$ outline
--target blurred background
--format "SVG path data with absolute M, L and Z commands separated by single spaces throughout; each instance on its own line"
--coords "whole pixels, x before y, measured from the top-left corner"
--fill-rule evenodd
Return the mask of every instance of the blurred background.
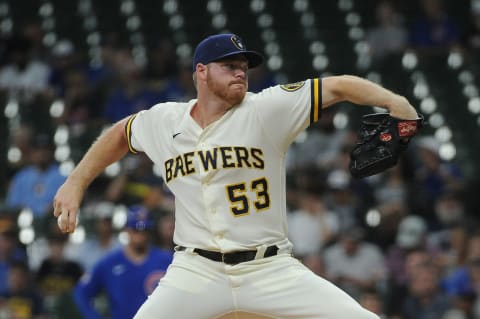
M 243 38 L 249 49 L 261 51 L 266 59 L 265 66 L 249 71 L 249 89 L 255 93 L 273 85 L 332 75 L 351 74 L 362 76 L 405 96 L 429 121 L 396 168 L 364 180 L 352 180 L 348 172 L 349 152 L 354 145 L 362 114 L 372 113 L 372 109 L 341 103 L 323 112 L 321 119 L 298 137 L 287 156 L 287 198 L 289 230 L 298 257 L 314 271 L 338 284 L 371 310 L 389 319 L 480 318 L 480 238 L 478 213 L 480 181 L 480 0 L 239 0 L 235 1 L 219 0 L 0 0 L 0 293 L 8 291 L 11 269 L 28 272 L 30 290 L 38 292 L 44 308 L 37 318 L 73 318 L 71 300 L 63 300 L 80 276 L 67 272 L 54 275 L 64 279 L 64 290 L 46 290 L 41 264 L 53 254 L 81 266 L 82 272 L 88 270 L 97 259 L 87 254 L 88 241 L 114 237 L 125 244 L 124 226 L 127 206 L 140 203 L 154 211 L 157 223 L 152 238 L 155 245 L 167 250 L 173 249 L 173 197 L 158 174 L 160 170 L 143 155 L 130 156 L 112 165 L 90 186 L 84 201 L 77 231 L 67 237 L 58 234 L 51 206 L 54 193 L 97 136 L 112 123 L 132 113 L 166 101 L 187 101 L 195 96 L 191 71 L 191 59 L 195 45 L 207 35 L 229 31 Z M 5 310 L 3 318 L 36 318 L 34 314 L 17 315 Z M 52 250 L 52 242 L 60 243 L 60 253 Z

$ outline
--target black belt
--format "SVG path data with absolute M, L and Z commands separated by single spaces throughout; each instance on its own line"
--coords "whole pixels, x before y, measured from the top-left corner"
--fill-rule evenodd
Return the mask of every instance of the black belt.
M 249 261 L 254 260 L 257 253 L 257 251 L 255 250 L 239 251 L 235 252 L 223 253 L 215 251 L 211 251 L 198 248 L 194 248 L 193 251 L 194 252 L 201 256 L 217 262 L 222 262 L 226 264 L 233 265 L 240 263 Z M 263 258 L 269 257 L 277 255 L 279 248 L 274 245 L 266 248 Z M 182 246 L 177 246 L 177 251 L 183 251 L 187 248 Z

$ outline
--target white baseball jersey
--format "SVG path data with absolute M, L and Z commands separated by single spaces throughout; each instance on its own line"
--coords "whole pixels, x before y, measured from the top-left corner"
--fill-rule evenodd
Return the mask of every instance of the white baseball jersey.
M 380 319 L 376 315 L 364 309 L 342 290 L 316 275 L 289 254 L 291 245 L 287 238 L 285 186 L 285 158 L 288 147 L 297 135 L 311 123 L 319 119 L 321 107 L 321 84 L 319 78 L 302 82 L 269 88 L 258 94 L 248 93 L 241 104 L 226 112 L 220 119 L 203 129 L 191 117 L 190 112 L 196 102 L 159 104 L 130 118 L 126 126 L 129 147 L 132 152 L 144 151 L 156 164 L 161 165 L 163 178 L 176 197 L 176 221 L 174 239 L 175 243 L 189 248 L 175 253 L 173 262 L 155 290 L 135 315 L 134 319 L 176 318 L 180 319 L 241 318 L 257 318 Z M 280 249 L 277 255 L 232 265 L 210 260 L 195 253 L 192 247 L 225 252 L 257 249 L 259 253 L 265 246 L 274 244 Z
M 126 125 L 126 132 L 130 151 L 134 153 L 143 151 L 161 168 L 164 180 L 175 196 L 176 218 L 174 240 L 177 245 L 225 252 L 250 249 L 266 244 L 276 244 L 280 247 L 291 246 L 287 238 L 285 168 L 285 158 L 288 147 L 298 134 L 311 123 L 319 119 L 321 111 L 321 79 L 315 79 L 272 87 L 257 94 L 247 93 L 242 103 L 226 112 L 221 118 L 202 130 L 189 113 L 197 101 L 193 99 L 187 103 L 162 103 L 131 116 Z

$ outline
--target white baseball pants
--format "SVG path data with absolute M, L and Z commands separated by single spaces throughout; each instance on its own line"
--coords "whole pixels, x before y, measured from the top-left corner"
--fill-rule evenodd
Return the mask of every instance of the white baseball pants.
M 167 272 L 157 287 L 138 311 L 134 319 L 211 319 L 215 318 L 250 319 L 271 318 L 306 319 L 310 318 L 323 319 L 380 319 L 376 315 L 363 308 L 352 298 L 336 286 L 313 273 L 296 259 L 287 254 L 241 263 L 233 266 L 207 259 L 191 252 L 181 251 L 175 253 L 174 259 Z

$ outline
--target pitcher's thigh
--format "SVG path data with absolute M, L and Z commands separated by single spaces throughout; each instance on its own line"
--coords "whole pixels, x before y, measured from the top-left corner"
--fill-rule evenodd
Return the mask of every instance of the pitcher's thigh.
M 300 278 L 296 289 L 292 289 L 292 297 L 296 295 L 295 290 L 298 289 L 298 296 L 294 297 L 298 303 L 296 306 L 298 311 L 303 311 L 303 309 L 311 309 L 300 316 L 293 316 L 292 318 L 307 318 L 330 319 L 380 319 L 376 315 L 365 309 L 355 300 L 342 290 L 328 281 L 311 273 Z M 305 317 L 301 316 L 306 315 Z
M 263 272 L 258 278 L 250 278 L 248 289 L 242 290 L 240 298 L 240 309 L 246 309 L 272 316 L 276 318 L 295 319 L 305 318 L 326 319 L 380 319 L 376 315 L 366 310 L 356 301 L 342 290 L 326 280 L 314 274 L 298 262 L 294 261 L 280 261 L 278 265 L 269 268 L 268 272 Z
M 162 279 L 157 287 L 138 311 L 134 319 L 162 319 L 166 318 L 185 319 L 209 319 L 217 317 L 220 314 L 228 312 L 233 308 L 231 291 L 226 283 L 220 280 L 214 280 L 210 277 L 204 276 L 197 271 L 187 269 L 180 267 L 176 267 L 172 265 L 169 269 L 166 276 Z

